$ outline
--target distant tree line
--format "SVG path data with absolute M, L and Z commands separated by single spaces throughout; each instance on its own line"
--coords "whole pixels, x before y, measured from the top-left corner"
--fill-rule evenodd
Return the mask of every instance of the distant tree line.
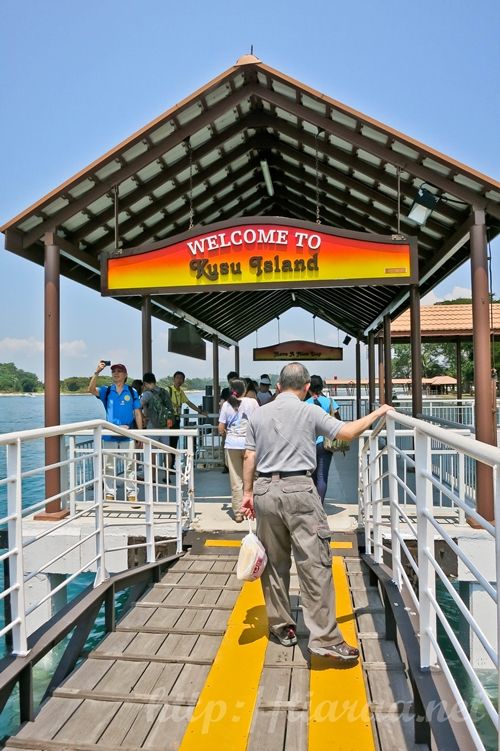
M 31 393 L 43 391 L 43 384 L 34 373 L 25 371 L 16 367 L 14 363 L 0 363 L 0 392 L 5 393 Z
M 28 372 L 16 367 L 14 363 L 0 363 L 0 393 L 35 393 L 44 391 L 44 385 L 34 373 Z M 88 384 L 90 380 L 88 376 L 71 376 L 60 381 L 60 393 L 79 394 L 87 393 Z M 187 390 L 204 390 L 206 386 L 213 384 L 213 378 L 186 378 L 183 388 Z M 97 377 L 97 386 L 110 385 L 112 380 L 110 375 Z M 173 384 L 173 375 L 169 375 L 158 380 L 159 385 L 165 387 Z M 274 385 L 278 379 L 278 375 L 270 375 L 271 380 Z M 133 377 L 129 375 L 128 382 L 132 383 Z M 221 379 L 221 384 L 225 385 L 225 379 Z

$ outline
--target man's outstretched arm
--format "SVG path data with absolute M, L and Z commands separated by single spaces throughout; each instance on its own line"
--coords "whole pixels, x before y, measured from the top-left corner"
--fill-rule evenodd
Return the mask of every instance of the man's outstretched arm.
M 345 423 L 336 435 L 335 437 L 342 440 L 352 440 L 360 435 L 371 426 L 376 419 L 381 417 L 394 408 L 390 405 L 384 404 L 377 409 L 365 416 L 357 420 Z

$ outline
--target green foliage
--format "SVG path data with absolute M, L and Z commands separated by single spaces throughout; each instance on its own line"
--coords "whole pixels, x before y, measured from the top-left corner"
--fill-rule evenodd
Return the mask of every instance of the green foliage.
M 43 391 L 43 385 L 35 374 L 18 368 L 12 363 L 0 363 L 0 392 L 7 393 L 32 393 L 38 391 Z

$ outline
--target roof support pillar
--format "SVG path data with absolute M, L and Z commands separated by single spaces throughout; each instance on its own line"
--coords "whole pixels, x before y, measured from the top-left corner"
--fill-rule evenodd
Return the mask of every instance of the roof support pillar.
M 376 400 L 375 391 L 376 387 L 375 376 L 375 336 L 373 331 L 370 331 L 368 335 L 368 385 L 369 407 L 369 411 L 373 411 L 376 406 Z
M 412 390 L 412 416 L 416 417 L 421 414 L 423 409 L 422 400 L 422 354 L 420 314 L 420 294 L 418 285 L 410 285 L 410 334 L 411 356 Z
M 214 336 L 212 341 L 213 351 L 213 406 L 214 412 L 217 412 L 218 408 L 220 392 L 219 381 L 219 340 L 217 336 Z
M 356 341 L 356 351 L 355 355 L 356 365 L 356 419 L 360 419 L 362 415 L 361 412 L 361 344 L 359 338 Z
M 383 333 L 380 331 L 378 334 L 378 371 L 379 375 L 378 379 L 379 383 L 379 404 L 382 405 L 385 401 L 385 381 L 384 358 L 384 348 Z
M 143 373 L 150 372 L 152 371 L 152 340 L 151 317 L 151 297 L 148 295 L 144 295 L 142 302 L 142 363 Z
M 46 427 L 60 425 L 60 262 L 60 250 L 55 232 L 49 232 L 44 237 L 44 382 L 45 386 L 44 413 Z M 45 511 L 35 515 L 36 519 L 55 521 L 69 514 L 69 510 L 61 508 L 61 500 L 58 498 L 45 504 Z M 61 491 L 61 480 L 59 467 L 46 471 L 45 476 L 45 494 L 46 498 L 58 495 Z M 45 465 L 60 463 L 60 440 L 58 436 L 45 439 Z
M 240 350 L 239 345 L 235 345 L 234 348 L 234 370 L 238 375 L 239 377 L 240 373 Z
M 475 419 L 475 434 L 477 439 L 491 445 L 496 445 L 496 432 L 494 422 L 495 414 L 492 399 L 491 351 L 489 314 L 490 298 L 488 282 L 488 267 L 486 229 L 484 212 L 476 210 L 473 213 L 474 222 L 470 230 L 470 244 L 472 295 L 472 314 L 473 332 Z M 493 480 L 492 469 L 485 465 L 478 463 L 476 488 L 477 510 L 485 519 L 492 521 L 494 517 L 493 494 Z
M 458 338 L 456 341 L 456 366 L 457 388 L 457 392 L 456 394 L 457 400 L 462 400 L 463 396 L 462 373 L 462 367 L 461 354 L 462 356 L 461 347 L 461 340 Z
M 388 404 L 392 404 L 392 365 L 391 342 L 391 322 L 390 315 L 384 315 L 384 370 L 385 392 L 385 402 Z

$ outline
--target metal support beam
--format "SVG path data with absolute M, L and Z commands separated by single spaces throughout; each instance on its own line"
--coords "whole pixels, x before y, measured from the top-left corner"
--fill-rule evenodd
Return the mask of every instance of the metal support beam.
M 150 372 L 152 371 L 152 335 L 151 312 L 151 297 L 148 295 L 144 295 L 142 303 L 142 361 L 143 373 Z
M 44 401 L 45 427 L 60 425 L 60 263 L 60 251 L 55 233 L 46 233 L 44 240 L 45 253 L 44 298 L 44 374 L 45 396 Z M 61 489 L 60 468 L 55 468 L 45 472 L 45 494 L 46 498 L 59 495 Z M 50 465 L 60 463 L 60 441 L 59 436 L 45 439 L 45 464 Z M 60 498 L 46 503 L 45 512 L 36 515 L 36 519 L 56 520 L 67 515 L 69 511 L 61 509 L 61 503 Z
M 391 320 L 389 315 L 384 316 L 384 371 L 385 393 L 385 401 L 388 405 L 392 403 L 392 364 L 391 341 Z
M 373 331 L 370 331 L 368 338 L 368 383 L 369 405 L 369 411 L 373 411 L 375 409 L 376 399 L 375 366 L 375 336 Z
M 473 211 L 474 221 L 470 233 L 472 300 L 474 371 L 475 433 L 477 440 L 496 446 L 496 434 L 493 421 L 491 393 L 491 353 L 489 313 L 490 299 L 488 280 L 487 240 L 484 211 Z M 477 512 L 491 522 L 494 518 L 493 493 L 493 477 L 491 468 L 478 462 L 476 488 Z
M 213 403 L 215 413 L 218 409 L 219 399 L 220 394 L 219 379 L 219 353 L 218 349 L 219 345 L 218 337 L 215 335 L 212 341 L 213 353 Z
M 362 415 L 361 414 L 361 343 L 358 338 L 356 341 L 356 352 L 355 356 L 356 360 L 356 419 L 360 419 Z
M 234 371 L 240 375 L 240 349 L 239 345 L 235 345 L 234 348 Z
M 385 403 L 385 387 L 384 354 L 384 348 L 383 333 L 379 331 L 378 336 L 378 365 L 379 405 Z
M 456 366 L 457 388 L 457 400 L 461 400 L 463 397 L 462 371 L 461 352 L 461 340 L 457 338 L 456 345 Z
M 410 322 L 411 356 L 412 388 L 412 415 L 415 417 L 422 413 L 422 362 L 421 339 L 420 310 L 420 295 L 418 285 L 410 285 Z

